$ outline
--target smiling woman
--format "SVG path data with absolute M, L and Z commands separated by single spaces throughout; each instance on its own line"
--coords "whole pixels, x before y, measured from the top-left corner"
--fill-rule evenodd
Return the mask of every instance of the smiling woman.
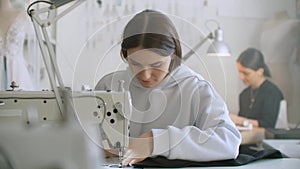
M 238 150 L 241 140 L 241 136 L 229 117 L 227 107 L 225 103 L 209 82 L 189 68 L 181 63 L 182 57 L 180 41 L 176 30 L 170 19 L 164 14 L 160 12 L 151 10 L 145 10 L 135 15 L 127 24 L 124 30 L 121 48 L 121 56 L 128 65 L 127 70 L 117 71 L 107 75 L 100 80 L 94 89 L 99 90 L 118 90 L 120 80 L 124 81 L 124 88 L 130 91 L 133 109 L 130 121 L 130 144 L 124 156 L 123 165 L 131 165 L 144 160 L 148 157 L 164 156 L 170 159 L 180 159 L 192 161 L 208 161 L 230 159 L 236 158 L 238 154 Z M 218 151 L 214 151 L 216 146 L 218 146 Z

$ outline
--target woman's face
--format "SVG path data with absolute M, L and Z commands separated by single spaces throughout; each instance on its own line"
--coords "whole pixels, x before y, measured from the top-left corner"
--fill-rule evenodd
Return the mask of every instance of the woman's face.
M 257 70 L 254 70 L 250 68 L 244 67 L 241 63 L 237 62 L 237 66 L 239 73 L 240 78 L 243 82 L 246 85 L 254 87 L 258 84 L 263 76 L 263 69 L 261 68 Z
M 132 48 L 127 50 L 128 57 L 127 58 L 128 63 L 131 70 L 134 74 L 137 79 L 143 87 L 147 88 L 151 88 L 156 86 L 157 85 L 167 76 L 169 72 L 168 72 L 171 61 L 171 56 L 162 56 L 148 49 L 143 49 L 139 47 L 135 48 Z

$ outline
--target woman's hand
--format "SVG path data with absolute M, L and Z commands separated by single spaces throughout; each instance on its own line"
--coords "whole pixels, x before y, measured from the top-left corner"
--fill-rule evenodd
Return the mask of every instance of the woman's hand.
M 131 166 L 136 163 L 143 161 L 145 159 L 150 156 L 153 150 L 153 135 L 151 131 L 146 133 L 145 133 L 138 137 L 139 138 L 134 138 L 130 141 L 128 151 L 127 149 L 125 155 L 124 153 L 124 158 L 122 162 L 122 165 L 126 166 L 130 165 Z
M 243 121 L 246 119 L 244 118 L 232 113 L 229 114 L 229 115 L 231 119 L 236 125 L 243 126 Z
M 244 126 L 244 122 L 245 120 L 249 120 L 249 123 L 251 123 L 253 127 L 259 127 L 259 122 L 256 120 L 252 119 L 248 119 L 244 117 L 240 116 L 239 116 L 235 114 L 230 113 L 229 115 L 231 119 L 235 124 L 240 126 Z

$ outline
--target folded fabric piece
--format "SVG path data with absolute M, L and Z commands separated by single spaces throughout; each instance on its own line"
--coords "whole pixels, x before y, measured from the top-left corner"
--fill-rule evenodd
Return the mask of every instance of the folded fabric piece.
M 135 164 L 134 167 L 149 168 L 157 167 L 162 168 L 167 168 L 174 167 L 178 168 L 185 167 L 197 167 L 218 166 L 238 166 L 247 164 L 261 159 L 274 158 L 282 158 L 282 155 L 280 151 L 273 149 L 269 149 L 267 150 L 263 150 L 255 152 L 251 154 L 243 154 L 241 151 L 240 153 L 236 159 L 224 160 L 219 161 L 201 162 L 182 160 L 171 160 L 164 157 L 160 156 L 153 158 L 148 158 L 142 162 Z

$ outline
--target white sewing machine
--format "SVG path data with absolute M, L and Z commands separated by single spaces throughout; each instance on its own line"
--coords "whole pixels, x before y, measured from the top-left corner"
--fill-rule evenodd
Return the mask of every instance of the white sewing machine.
M 50 41 L 47 28 L 86 0 L 51 0 L 49 1 L 34 1 L 28 6 L 27 13 L 31 17 L 47 71 L 52 89 L 51 91 L 6 91 L 0 92 L 0 168 L 15 169 L 47 169 L 51 168 L 64 169 L 93 169 L 97 168 L 97 163 L 101 164 L 102 158 L 100 147 L 106 149 L 117 149 L 119 153 L 119 157 L 122 157 L 124 148 L 128 146 L 129 138 L 128 133 L 128 128 L 131 111 L 131 99 L 128 91 L 124 91 L 122 86 L 123 82 L 120 82 L 120 91 L 74 91 L 64 86 L 63 81 L 56 62 L 56 57 L 54 48 Z M 72 4 L 60 12 L 56 9 L 68 3 Z
M 117 149 L 121 154 L 124 147 L 128 147 L 128 121 L 131 111 L 131 101 L 129 93 L 125 91 L 112 91 L 108 92 L 104 91 L 94 91 L 72 92 L 71 90 L 61 91 L 63 106 L 63 111 L 59 108 L 55 97 L 53 91 L 4 91 L 0 92 L 0 150 L 4 148 L 4 152 L 8 152 L 8 156 L 12 163 L 18 166 L 15 168 L 30 168 L 38 166 L 42 168 L 51 168 L 50 164 L 46 166 L 41 166 L 49 163 L 57 165 L 61 168 L 76 168 L 73 164 L 79 168 L 95 168 L 96 163 L 101 163 L 102 159 L 101 151 L 95 151 L 103 148 L 108 150 Z M 73 147 L 66 150 L 72 149 L 73 153 L 66 151 L 65 147 Z M 82 152 L 77 152 L 74 150 L 82 150 Z M 91 152 L 89 147 L 94 147 Z M 44 150 L 37 150 L 41 148 L 42 146 Z M 65 165 L 66 161 L 70 163 Z

